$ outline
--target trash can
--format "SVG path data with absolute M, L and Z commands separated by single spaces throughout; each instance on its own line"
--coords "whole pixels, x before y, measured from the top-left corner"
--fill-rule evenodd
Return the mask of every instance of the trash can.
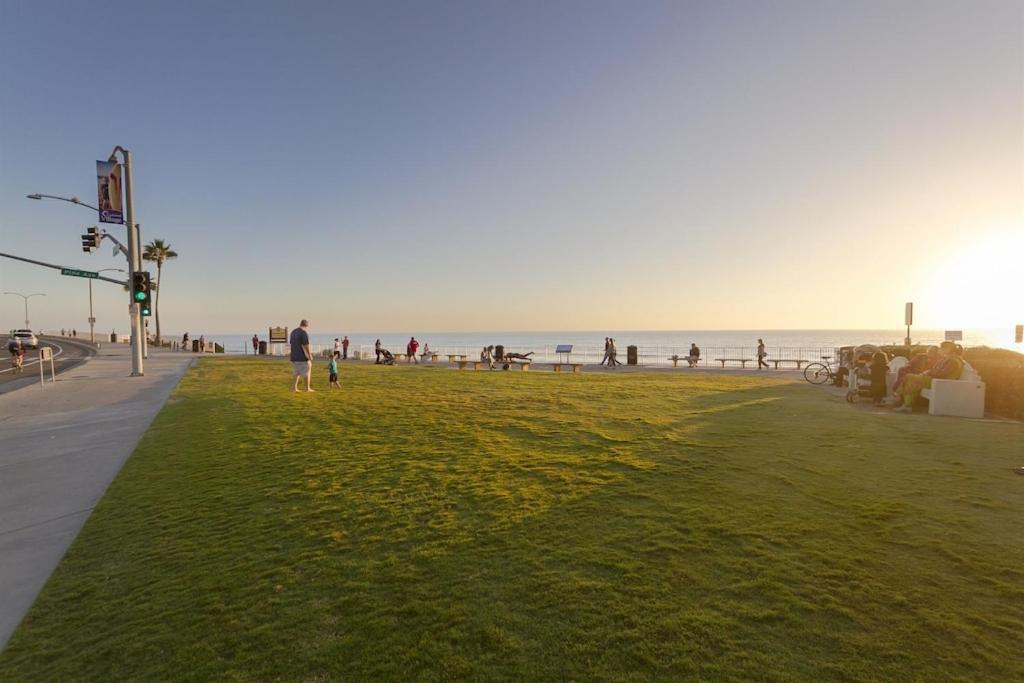
M 202 351 L 202 350 L 200 346 L 199 340 L 192 340 L 192 352 L 194 353 L 198 353 Z
M 638 347 L 635 345 L 628 345 L 627 348 L 627 365 L 638 365 Z
M 117 337 L 116 333 L 112 332 L 109 337 L 110 343 L 117 343 Z
M 504 346 L 500 344 L 495 346 L 494 358 L 497 362 L 503 360 L 504 356 Z
M 268 350 L 268 346 L 266 341 L 259 341 L 258 346 L 258 355 L 267 355 Z

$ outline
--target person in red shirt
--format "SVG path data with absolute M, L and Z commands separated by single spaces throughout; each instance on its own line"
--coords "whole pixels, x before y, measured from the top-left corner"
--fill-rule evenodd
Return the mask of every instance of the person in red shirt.
M 347 354 L 350 342 L 347 336 L 344 336 L 341 342 L 342 350 L 342 358 L 343 360 L 347 359 Z
M 413 362 L 418 363 L 418 359 L 416 357 L 416 353 L 419 347 L 419 344 L 415 337 L 411 337 L 409 342 L 407 345 L 407 362 Z

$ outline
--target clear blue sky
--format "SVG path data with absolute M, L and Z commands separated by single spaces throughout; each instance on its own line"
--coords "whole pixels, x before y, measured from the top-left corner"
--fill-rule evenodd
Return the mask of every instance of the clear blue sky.
M 78 206 L 23 199 L 31 191 L 94 198 L 94 162 L 120 143 L 136 155 L 136 204 L 145 239 L 164 237 L 181 256 L 166 269 L 162 316 L 165 330 L 245 331 L 310 317 L 321 330 L 624 329 L 899 327 L 904 300 L 917 300 L 919 322 L 937 326 L 1008 325 L 1023 317 L 1018 255 L 1004 257 L 1024 227 L 1024 6 L 1019 2 L 550 2 L 526 3 L 131 2 L 81 3 L 4 0 L 0 36 L 0 223 L 5 251 L 94 269 L 122 265 L 106 247 L 90 257 L 78 248 L 78 233 L 96 220 Z M 86 326 L 86 283 L 0 258 L 1 289 L 48 292 L 32 317 L 35 327 Z M 99 326 L 124 330 L 125 294 L 97 286 Z M 20 324 L 21 300 L 0 296 L 3 326 Z M 959 266 L 955 282 L 935 275 Z M 956 256 L 969 236 L 973 253 Z

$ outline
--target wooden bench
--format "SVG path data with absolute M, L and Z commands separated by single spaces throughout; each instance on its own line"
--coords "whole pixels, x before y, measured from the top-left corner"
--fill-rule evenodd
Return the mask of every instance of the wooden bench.
M 450 363 L 455 363 L 457 359 L 463 361 L 467 359 L 467 355 L 451 354 L 447 354 L 449 364 Z
M 501 363 L 504 370 L 508 370 L 512 367 L 517 367 L 521 371 L 528 371 L 532 361 L 526 360 L 502 360 Z
M 799 359 L 768 359 L 768 361 L 775 364 L 775 369 L 779 369 L 779 363 L 794 362 L 797 366 L 797 370 L 801 370 L 802 364 L 808 363 L 811 361 Z
M 464 369 L 467 365 L 472 365 L 474 370 L 476 371 L 480 370 L 482 365 L 483 365 L 483 361 L 470 361 L 465 359 L 464 355 L 461 360 L 455 361 L 457 364 L 460 370 Z
M 554 372 L 561 372 L 562 366 L 564 365 L 572 367 L 572 372 L 577 373 L 581 372 L 581 368 L 584 367 L 582 363 L 556 362 L 551 364 Z
M 744 358 L 720 358 L 716 360 L 722 364 L 722 368 L 724 369 L 727 362 L 740 362 L 742 368 L 746 368 L 745 367 L 746 362 L 754 362 L 754 359 Z
M 694 367 L 700 361 L 699 357 L 693 358 L 691 363 L 691 356 L 680 356 L 674 355 L 666 360 L 673 361 L 673 367 L 678 367 L 678 362 L 685 361 L 689 363 L 689 367 Z

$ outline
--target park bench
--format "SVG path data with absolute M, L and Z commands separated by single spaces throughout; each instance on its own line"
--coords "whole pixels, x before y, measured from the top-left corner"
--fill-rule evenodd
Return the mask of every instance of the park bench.
M 563 365 L 572 367 L 572 372 L 577 373 L 581 372 L 581 368 L 584 367 L 582 363 L 555 362 L 551 364 L 554 372 L 561 372 Z
M 506 360 L 501 361 L 503 369 L 508 370 L 512 367 L 517 367 L 521 371 L 528 371 L 532 361 L 528 360 Z
M 922 389 L 921 396 L 929 400 L 929 414 L 978 418 L 984 418 L 985 392 L 986 388 L 977 372 L 970 366 L 965 364 L 960 379 L 934 379 L 930 388 Z
M 796 363 L 797 370 L 800 370 L 803 364 L 811 362 L 807 360 L 797 359 L 768 359 L 768 361 L 775 364 L 775 369 L 779 369 L 779 364 L 782 363 L 791 362 Z
M 463 361 L 467 359 L 467 355 L 453 354 L 447 354 L 449 364 L 450 363 L 455 363 L 457 359 Z
M 683 356 L 673 355 L 667 359 L 673 362 L 673 367 L 678 367 L 678 362 L 683 361 L 688 362 L 689 367 L 694 367 L 699 361 L 699 357 L 693 358 L 691 363 L 691 356 Z
M 471 361 L 465 359 L 464 355 L 460 360 L 456 361 L 457 365 L 460 370 L 464 369 L 468 365 L 472 365 L 474 370 L 480 370 L 484 362 L 479 360 Z
M 720 358 L 715 360 L 719 361 L 722 365 L 723 370 L 727 362 L 740 362 L 742 368 L 746 368 L 745 367 L 746 362 L 754 362 L 754 359 L 746 358 Z

